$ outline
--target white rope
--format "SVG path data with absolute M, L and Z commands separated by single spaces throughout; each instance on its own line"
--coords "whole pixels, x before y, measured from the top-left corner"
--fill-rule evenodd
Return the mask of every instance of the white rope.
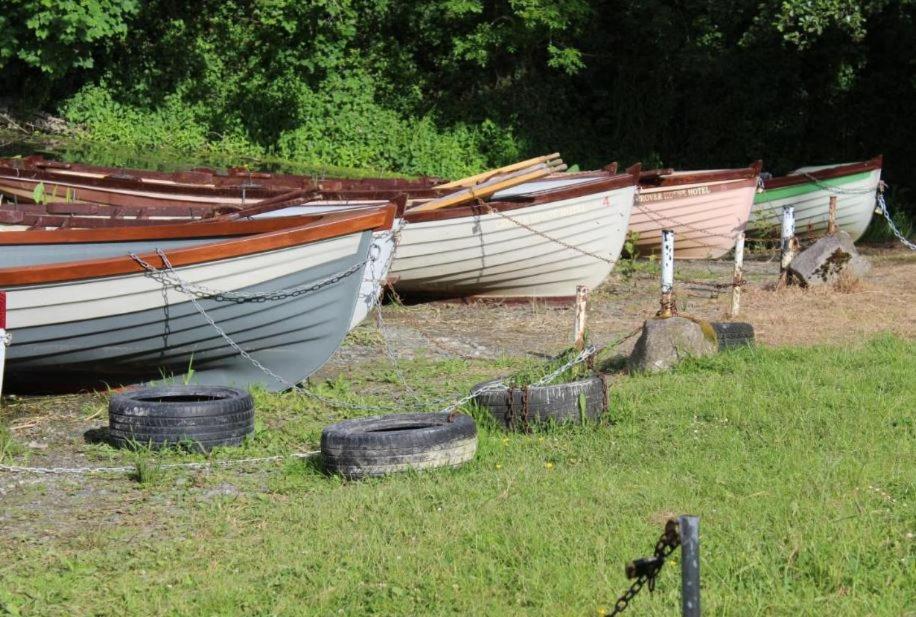
M 28 473 L 46 475 L 78 475 L 134 473 L 137 469 L 136 465 L 132 466 L 60 467 L 31 467 L 0 464 L 0 471 L 12 473 Z M 320 450 L 313 450 L 282 455 L 209 461 L 205 462 L 176 463 L 156 465 L 158 469 L 194 469 L 219 468 L 256 463 L 284 460 L 292 458 L 299 459 L 306 459 L 320 454 Z

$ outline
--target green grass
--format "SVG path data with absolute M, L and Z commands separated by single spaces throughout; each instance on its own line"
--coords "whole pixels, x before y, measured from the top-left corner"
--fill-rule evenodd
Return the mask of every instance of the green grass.
M 687 363 L 668 375 L 626 377 L 613 385 L 609 423 L 511 435 L 482 425 L 477 460 L 460 469 L 351 482 L 323 476 L 314 461 L 288 461 L 259 476 L 223 470 L 204 477 L 207 485 L 232 482 L 239 493 L 205 501 L 180 472 L 167 471 L 153 484 L 122 481 L 132 503 L 121 516 L 101 509 L 82 531 L 45 541 L 0 539 L 0 608 L 12 614 L 325 615 L 594 615 L 624 590 L 623 562 L 649 553 L 668 513 L 691 513 L 701 516 L 704 615 L 902 615 L 916 608 L 916 380 L 914 343 L 882 336 L 861 346 L 745 350 Z M 257 395 L 263 427 L 243 454 L 289 450 L 313 442 L 330 412 L 287 396 Z M 401 367 L 421 394 L 432 397 L 514 367 L 512 363 L 419 360 Z M 632 602 L 633 615 L 679 615 L 678 563 L 662 572 L 655 595 L 644 592 Z M 353 397 L 385 379 L 382 369 L 321 386 L 327 396 Z

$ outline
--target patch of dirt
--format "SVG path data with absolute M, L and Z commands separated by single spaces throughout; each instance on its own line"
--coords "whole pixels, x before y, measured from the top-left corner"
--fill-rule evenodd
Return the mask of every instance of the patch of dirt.
M 866 251 L 874 269 L 866 281 L 843 279 L 836 288 L 809 289 L 795 287 L 773 290 L 780 270 L 776 258 L 745 261 L 744 275 L 748 285 L 743 289 L 740 314 L 735 320 L 753 323 L 759 343 L 766 345 L 808 345 L 854 341 L 887 331 L 903 337 L 916 337 L 916 255 L 904 249 Z M 572 344 L 574 312 L 571 307 L 554 307 L 537 300 L 510 304 L 476 302 L 469 304 L 440 302 L 407 306 L 386 305 L 383 309 L 384 332 L 394 355 L 407 358 L 419 352 L 432 356 L 479 358 L 526 355 L 544 357 Z M 659 276 L 649 268 L 626 278 L 617 273 L 589 296 L 588 327 L 591 342 L 599 345 L 609 343 L 630 332 L 658 310 Z M 733 263 L 726 261 L 678 262 L 676 300 L 680 313 L 707 320 L 729 320 Z M 378 347 L 353 345 L 338 353 L 319 374 L 330 377 L 355 363 L 379 361 Z M 628 354 L 634 340 L 622 346 L 621 351 Z M 359 328 L 376 328 L 374 323 L 366 323 Z

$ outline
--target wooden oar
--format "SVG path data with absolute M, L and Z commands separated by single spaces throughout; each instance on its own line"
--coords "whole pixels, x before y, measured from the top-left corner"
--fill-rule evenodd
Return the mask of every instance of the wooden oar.
M 409 212 L 418 212 L 431 211 L 488 197 L 500 191 L 529 182 L 546 176 L 553 172 L 556 168 L 541 164 L 530 170 L 530 168 L 501 179 L 458 191 L 444 197 L 427 201 L 419 205 L 409 208 Z
M 263 200 L 253 205 L 242 208 L 232 206 L 227 213 L 225 206 L 215 208 L 208 218 L 231 219 L 237 219 L 274 211 L 288 207 L 301 205 L 321 197 L 321 192 L 317 190 L 301 189 L 295 189 Z
M 519 170 L 539 164 L 548 163 L 560 157 L 560 153 L 554 153 L 515 163 L 499 168 L 487 171 L 471 176 L 435 186 L 439 189 L 458 188 L 471 186 L 483 180 L 489 179 L 496 175 L 500 175 Z

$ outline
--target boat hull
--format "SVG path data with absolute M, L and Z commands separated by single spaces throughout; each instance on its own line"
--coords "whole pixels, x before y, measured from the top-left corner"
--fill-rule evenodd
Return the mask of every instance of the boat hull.
M 756 196 L 750 224 L 754 236 L 771 236 L 779 234 L 783 206 L 794 206 L 795 226 L 797 235 L 819 236 L 826 233 L 829 211 L 829 202 L 832 195 L 837 196 L 837 223 L 839 228 L 850 234 L 854 241 L 862 237 L 870 222 L 875 206 L 875 199 L 881 172 L 880 168 L 816 181 L 810 180 L 798 184 L 765 190 Z
M 361 286 L 362 262 L 368 259 L 373 233 L 365 231 L 299 246 L 177 268 L 182 279 L 219 290 L 255 292 L 305 286 L 353 268 L 353 273 L 312 292 L 264 302 L 240 302 L 203 298 L 197 301 L 234 342 L 287 383 L 271 378 L 235 351 L 193 305 L 188 295 L 172 287 L 166 288 L 146 273 L 7 288 L 8 325 L 13 341 L 7 352 L 6 383 L 11 387 L 50 390 L 74 387 L 116 386 L 139 383 L 197 383 L 248 387 L 259 384 L 276 391 L 303 380 L 323 365 L 339 346 L 350 327 Z
M 734 181 L 712 182 L 641 188 L 630 221 L 629 232 L 636 234 L 636 250 L 639 255 L 656 255 L 661 253 L 661 233 L 664 228 L 675 232 L 675 259 L 714 259 L 723 257 L 733 248 L 738 234 L 746 227 L 753 203 L 756 184 L 754 179 L 746 178 Z
M 408 223 L 404 229 L 390 275 L 400 293 L 447 298 L 474 296 L 502 298 L 553 298 L 575 296 L 577 285 L 598 286 L 609 274 L 621 252 L 632 207 L 635 185 L 507 210 L 502 214 L 482 211 L 472 216 Z M 506 217 L 531 228 L 526 229 Z M 600 255 L 600 259 L 586 253 Z

